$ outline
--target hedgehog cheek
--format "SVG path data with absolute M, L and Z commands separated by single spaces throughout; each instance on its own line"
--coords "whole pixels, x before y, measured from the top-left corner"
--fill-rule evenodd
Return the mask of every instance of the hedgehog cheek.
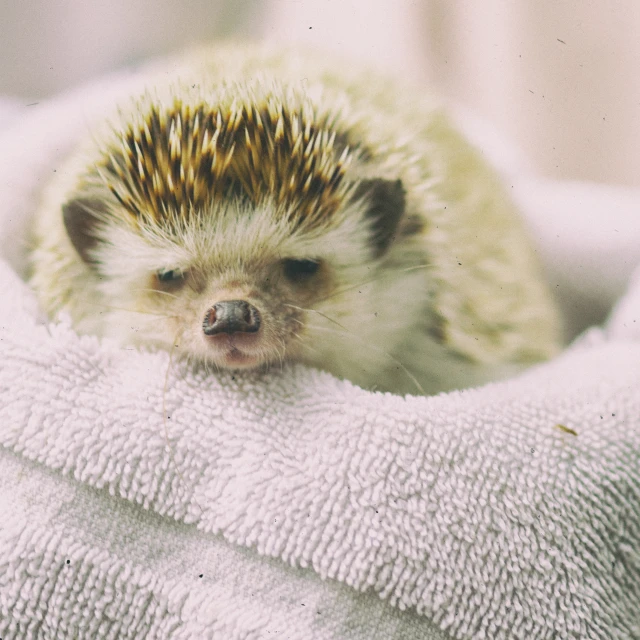
M 101 205 L 98 200 L 86 198 L 77 198 L 69 201 L 62 206 L 63 221 L 68 236 L 74 248 L 85 263 L 92 267 L 96 266 L 97 262 L 93 255 L 99 242 L 98 233 L 100 218 Z
M 401 180 L 388 180 L 380 178 L 362 180 L 357 186 L 354 193 L 354 199 L 362 200 L 367 204 L 364 215 L 371 231 L 370 242 L 374 258 L 380 258 L 386 253 L 396 236 L 399 224 L 405 212 L 405 191 Z

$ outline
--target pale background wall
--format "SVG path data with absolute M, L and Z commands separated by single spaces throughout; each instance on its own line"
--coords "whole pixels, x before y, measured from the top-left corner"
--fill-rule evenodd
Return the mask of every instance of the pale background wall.
M 0 92 L 37 100 L 103 71 L 190 43 L 233 34 L 261 37 L 282 41 L 306 41 L 366 59 L 389 69 L 438 86 L 449 98 L 468 105 L 493 122 L 526 151 L 539 171 L 548 176 L 640 185 L 640 2 L 636 0 L 482 0 L 219 0 L 3 0 L 0 9 Z

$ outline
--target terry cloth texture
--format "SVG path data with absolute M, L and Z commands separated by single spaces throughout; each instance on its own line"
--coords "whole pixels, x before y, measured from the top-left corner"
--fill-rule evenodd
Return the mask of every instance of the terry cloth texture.
M 640 637 L 640 283 L 618 306 L 607 328 L 591 330 L 557 359 L 504 383 L 432 397 L 402 397 L 366 392 L 321 372 L 294 366 L 268 375 L 206 375 L 170 361 L 168 354 L 121 349 L 92 337 L 80 337 L 66 324 L 45 322 L 24 279 L 26 228 L 38 194 L 61 157 L 104 104 L 127 91 L 133 79 L 119 76 L 26 111 L 0 138 L 0 638 L 299 639 L 552 639 L 626 640 Z M 599 262 L 597 283 L 626 280 L 640 248 L 627 240 L 640 232 L 637 214 L 615 248 L 615 270 Z M 554 198 L 548 183 L 524 180 L 518 191 L 525 204 Z M 610 189 L 602 196 L 602 212 L 620 211 L 629 194 Z M 590 185 L 557 185 L 572 202 L 592 202 Z M 566 210 L 562 224 L 585 227 L 579 210 Z M 541 243 L 540 251 L 554 257 L 557 245 Z M 571 262 L 569 241 L 561 260 Z

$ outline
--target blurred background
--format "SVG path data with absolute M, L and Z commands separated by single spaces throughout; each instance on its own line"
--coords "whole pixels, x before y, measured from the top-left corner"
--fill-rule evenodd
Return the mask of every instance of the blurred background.
M 262 38 L 284 42 L 306 42 L 363 59 L 397 73 L 434 86 L 448 98 L 470 108 L 488 120 L 520 148 L 542 175 L 627 185 L 640 185 L 640 4 L 637 0 L 540 2 L 536 0 L 421 0 L 48 0 L 3 1 L 0 17 L 0 94 L 15 96 L 28 105 L 101 73 L 189 44 L 231 36 Z

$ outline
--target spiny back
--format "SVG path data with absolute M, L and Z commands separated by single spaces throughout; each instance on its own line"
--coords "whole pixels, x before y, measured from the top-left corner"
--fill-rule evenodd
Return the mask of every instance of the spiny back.
M 349 194 L 350 186 L 345 179 L 345 169 L 360 152 L 357 146 L 347 144 L 348 132 L 339 123 L 339 113 L 323 112 L 295 91 L 274 87 L 243 91 L 239 100 L 235 86 L 233 92 L 223 90 L 211 100 L 173 97 L 169 103 L 147 96 L 137 104 L 132 117 L 122 118 L 122 124 L 115 126 L 97 169 L 100 177 L 129 214 L 147 223 L 172 226 L 188 218 L 196 211 L 205 211 L 213 204 L 231 197 L 243 198 L 256 207 L 268 199 L 297 225 L 312 228 L 329 223 Z

